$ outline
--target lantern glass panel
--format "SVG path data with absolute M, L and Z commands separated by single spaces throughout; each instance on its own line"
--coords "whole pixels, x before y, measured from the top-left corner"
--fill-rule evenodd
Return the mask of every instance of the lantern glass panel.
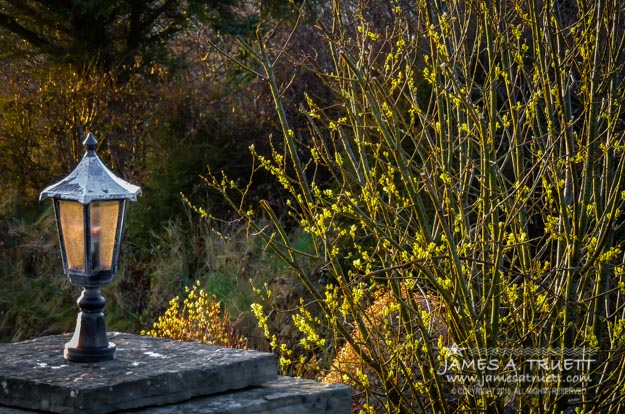
M 84 206 L 78 202 L 72 201 L 59 200 L 59 215 L 63 238 L 63 243 L 65 247 L 65 251 L 67 262 L 67 266 L 69 270 L 85 270 L 85 236 L 84 213 Z
M 115 246 L 115 241 L 117 230 L 120 201 L 103 201 L 90 203 L 90 235 L 92 267 L 93 270 L 111 270 L 113 263 L 113 257 Z

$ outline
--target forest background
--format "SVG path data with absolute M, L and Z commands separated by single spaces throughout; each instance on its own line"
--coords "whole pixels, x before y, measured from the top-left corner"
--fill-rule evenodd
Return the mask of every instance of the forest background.
M 105 290 L 108 329 L 271 350 L 279 354 L 282 373 L 350 383 L 355 389 L 354 412 L 563 412 L 619 412 L 625 401 L 625 279 L 622 212 L 625 204 L 624 65 L 624 7 L 618 0 L 490 1 L 224 1 L 129 0 L 1 1 L 0 23 L 0 339 L 11 342 L 74 329 L 76 291 L 63 276 L 51 206 L 37 203 L 41 189 L 69 173 L 84 153 L 81 142 L 90 130 L 99 141 L 98 154 L 117 174 L 142 187 L 144 194 L 130 212 L 120 268 L 113 284 Z M 524 359 L 589 350 L 595 363 L 534 392 L 536 384 L 514 384 L 512 392 L 498 393 L 498 381 L 487 381 L 483 393 L 438 374 L 445 363 L 504 349 L 524 350 Z M 584 395 L 557 392 L 584 388 Z

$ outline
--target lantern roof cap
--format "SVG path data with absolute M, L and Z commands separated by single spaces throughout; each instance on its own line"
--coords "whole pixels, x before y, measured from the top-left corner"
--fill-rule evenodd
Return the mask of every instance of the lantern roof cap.
M 76 201 L 85 205 L 95 201 L 100 201 L 126 199 L 137 202 L 137 196 L 142 193 L 140 187 L 127 182 L 113 174 L 102 162 L 95 152 L 98 140 L 89 132 L 83 143 L 87 150 L 81 161 L 71 173 L 60 181 L 44 189 L 40 195 L 40 201 L 51 198 Z

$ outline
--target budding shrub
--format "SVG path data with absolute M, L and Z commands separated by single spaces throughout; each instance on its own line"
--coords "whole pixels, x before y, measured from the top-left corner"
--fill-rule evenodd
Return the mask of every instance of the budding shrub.
M 314 313 L 302 302 L 294 322 L 303 335 L 300 346 L 314 354 L 319 373 L 354 385 L 361 412 L 563 412 L 574 407 L 583 412 L 618 412 L 624 409 L 625 279 L 623 248 L 623 209 L 625 205 L 624 70 L 622 48 L 625 12 L 617 0 L 578 3 L 493 0 L 488 2 L 444 1 L 391 2 L 383 14 L 370 13 L 357 2 L 334 2 L 317 25 L 332 59 L 322 67 L 314 64 L 313 51 L 284 53 L 275 31 L 258 30 L 258 42 L 249 46 L 273 95 L 282 126 L 284 146 L 265 156 L 252 150 L 259 168 L 273 174 L 288 195 L 284 205 L 266 202 L 247 208 L 246 189 L 225 177 L 213 177 L 211 183 L 266 242 L 269 249 L 293 269 L 321 311 Z M 518 364 L 527 367 L 527 359 L 557 354 L 560 361 L 577 349 L 595 353 L 594 362 L 553 382 L 505 383 L 491 378 L 482 383 L 454 383 L 438 370 L 447 359 L 483 356 L 502 348 L 518 352 Z M 296 56 L 292 64 L 308 66 L 333 96 L 323 102 L 310 95 L 301 106 L 310 128 L 295 130 L 282 99 L 287 80 L 274 71 L 275 60 Z M 283 211 L 312 238 L 310 251 L 302 252 L 292 243 L 291 230 L 278 218 Z M 265 330 L 284 366 L 307 363 Z M 327 275 L 321 280 L 298 260 L 304 252 Z M 254 309 L 263 327 L 269 310 L 257 305 Z M 256 224 L 261 215 L 272 219 L 272 226 Z M 381 27 L 373 16 L 389 20 Z M 584 389 L 584 394 L 569 395 L 573 389 Z M 492 373 L 509 374 L 503 366 Z M 507 385 L 515 391 L 498 392 Z M 354 364 L 345 364 L 346 353 Z M 474 367 L 471 374 L 485 374 Z
M 185 287 L 185 296 L 181 304 L 180 297 L 175 297 L 169 302 L 169 306 L 162 316 L 155 322 L 151 330 L 142 330 L 141 334 L 164 338 L 187 341 L 192 341 L 224 346 L 242 348 L 246 348 L 246 339 L 239 333 L 235 323 L 231 322 L 227 313 L 221 307 L 215 296 L 207 293 L 200 285 L 199 280 L 191 288 Z

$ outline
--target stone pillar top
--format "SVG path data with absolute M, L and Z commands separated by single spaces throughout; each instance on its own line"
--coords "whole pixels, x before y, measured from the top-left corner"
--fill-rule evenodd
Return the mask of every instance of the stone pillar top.
M 277 379 L 276 356 L 270 353 L 227 348 L 203 344 L 168 340 L 130 334 L 112 332 L 108 336 L 118 347 L 118 359 L 96 363 L 72 363 L 63 359 L 63 344 L 68 341 L 70 335 L 49 336 L 12 344 L 0 344 L 0 405 L 49 412 L 102 414 L 117 411 L 150 406 L 176 403 L 200 396 L 204 396 L 261 385 Z

